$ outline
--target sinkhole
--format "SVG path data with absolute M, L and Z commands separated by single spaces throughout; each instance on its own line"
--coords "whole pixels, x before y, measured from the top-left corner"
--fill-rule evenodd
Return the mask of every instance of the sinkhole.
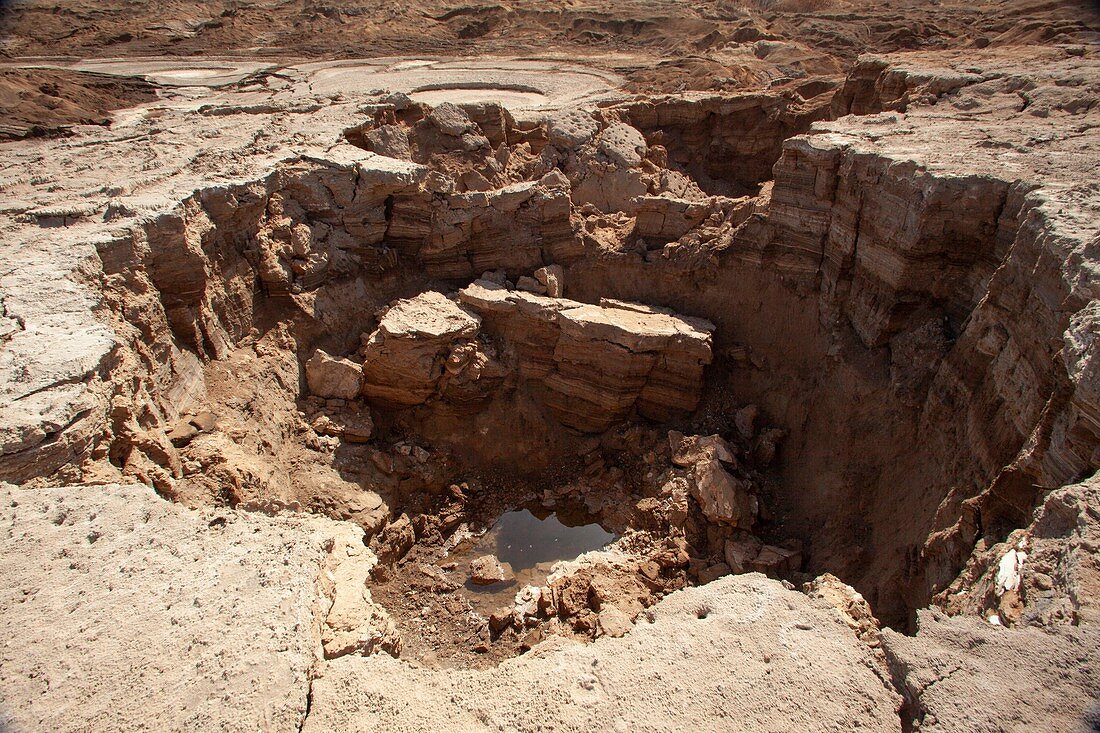
M 825 112 L 770 117 L 766 106 L 733 110 L 680 100 L 635 102 L 526 116 L 491 102 L 429 103 L 393 94 L 372 107 L 329 158 L 294 159 L 260 180 L 201 190 L 136 233 L 100 246 L 104 308 L 122 344 L 105 387 L 110 409 L 99 433 L 71 450 L 85 451 L 84 480 L 121 475 L 148 483 L 176 502 L 270 512 L 307 511 L 357 523 L 378 559 L 369 590 L 397 629 L 386 650 L 434 664 L 484 666 L 528 649 L 550 633 L 587 639 L 624 634 L 632 620 L 667 593 L 732 573 L 759 572 L 800 585 L 830 571 L 862 593 L 884 624 L 909 629 L 915 611 L 948 592 L 978 541 L 994 541 L 1026 522 L 1039 490 L 1015 458 L 1029 439 L 1088 441 L 1059 419 L 1065 374 L 1051 366 L 1050 339 L 1023 338 L 1020 328 L 1057 332 L 1059 323 L 1012 310 L 1030 239 L 1023 199 L 998 180 L 913 179 L 911 172 L 797 137 Z M 71 448 L 59 439 L 34 463 L 7 465 L 8 478 L 47 478 Z M 1003 353 L 1025 353 L 1034 378 L 1007 397 Z M 874 268 L 918 251 L 904 287 Z M 907 228 L 891 226 L 890 206 L 906 208 Z

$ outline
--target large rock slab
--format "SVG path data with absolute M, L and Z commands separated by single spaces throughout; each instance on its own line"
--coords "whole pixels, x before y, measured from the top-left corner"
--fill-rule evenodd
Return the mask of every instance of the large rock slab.
M 897 710 L 901 699 L 876 675 L 874 657 L 830 607 L 756 574 L 728 578 L 673 594 L 640 617 L 633 629 L 621 638 L 604 637 L 588 645 L 552 637 L 525 655 L 488 670 L 438 670 L 418 668 L 388 657 L 346 658 L 334 661 L 314 684 L 311 710 L 303 730 L 307 733 L 326 731 L 417 731 L 438 729 L 531 731 L 712 730 L 735 731 L 792 730 L 806 731 L 901 730 Z
M 1071 733 L 1095 730 L 1100 717 L 1097 697 L 1100 692 L 1100 667 L 1097 663 L 1100 635 L 1094 627 L 1061 626 L 1045 631 L 1034 628 L 1012 629 L 996 626 L 974 617 L 948 618 L 926 610 L 918 613 L 919 632 L 912 638 L 887 629 L 883 633 L 883 647 L 894 675 L 907 696 L 921 731 L 956 733 L 976 731 L 1043 731 Z
M 363 393 L 373 403 L 382 407 L 408 407 L 424 403 L 434 394 L 444 371 L 444 363 L 457 345 L 467 343 L 480 329 L 480 317 L 450 300 L 439 292 L 429 291 L 410 299 L 398 301 L 386 313 L 364 347 L 364 378 Z
M 30 490 L 0 485 L 0 524 L 3 534 L 0 574 L 0 728 L 13 731 L 140 730 L 298 731 L 307 710 L 309 681 L 320 651 L 322 627 L 327 647 L 360 648 L 383 636 L 362 628 L 363 613 L 374 614 L 368 603 L 338 603 L 334 629 L 323 624 L 327 613 L 341 579 L 354 566 L 368 568 L 373 561 L 357 527 L 312 518 L 270 517 L 222 510 L 194 511 L 166 502 L 145 486 L 87 486 Z M 330 549 L 340 550 L 345 557 L 331 556 Z
M 600 432 L 636 409 L 643 416 L 660 421 L 692 412 L 698 404 L 705 366 L 711 362 L 712 323 L 647 306 L 608 300 L 596 305 L 511 290 L 481 279 L 459 292 L 459 300 L 484 316 L 487 329 L 512 347 L 518 358 L 518 368 L 524 377 L 541 387 L 541 399 L 559 423 L 583 432 Z

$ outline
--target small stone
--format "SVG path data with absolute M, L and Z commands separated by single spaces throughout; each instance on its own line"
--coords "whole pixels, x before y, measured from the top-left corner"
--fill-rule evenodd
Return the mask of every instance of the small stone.
M 543 634 L 541 628 L 534 628 L 522 638 L 519 645 L 521 650 L 525 652 L 528 651 L 543 640 Z
M 216 429 L 216 417 L 213 412 L 207 411 L 203 411 L 190 418 L 190 424 L 197 428 L 200 432 L 208 432 Z
M 343 428 L 331 419 L 328 415 L 320 414 L 311 423 L 312 429 L 319 435 L 335 437 L 341 437 L 343 434 Z
M 762 544 L 758 539 L 750 535 L 746 535 L 742 538 L 726 540 L 724 547 L 724 555 L 726 562 L 732 573 L 738 574 L 751 571 L 752 565 L 760 551 Z
M 374 424 L 369 412 L 341 416 L 342 427 L 343 431 L 342 438 L 349 443 L 364 443 L 368 442 L 373 432 Z
M 187 421 L 179 421 L 167 432 L 167 436 L 172 445 L 178 448 L 188 445 L 194 437 L 199 434 L 200 430 Z
M 483 629 L 479 634 L 476 642 L 471 646 L 471 650 L 475 653 L 482 654 L 489 652 L 491 648 L 491 642 L 490 635 Z
M 769 428 L 762 431 L 756 442 L 754 449 L 754 456 L 759 467 L 767 467 L 774 459 L 778 443 L 787 435 L 787 431 L 779 428 Z
M 661 569 L 659 564 L 653 561 L 647 561 L 640 564 L 638 572 L 651 581 L 655 581 L 659 578 Z
M 412 154 L 408 135 L 404 128 L 397 125 L 383 125 L 366 132 L 365 136 L 371 151 L 387 157 L 405 160 L 412 160 Z
M 484 271 L 479 279 L 498 284 L 505 287 L 508 281 L 506 271 L 501 269 L 493 271 Z
M 597 142 L 600 152 L 616 165 L 624 167 L 632 167 L 640 165 L 647 151 L 647 145 L 643 136 L 638 130 L 624 123 L 617 123 L 611 125 L 600 133 L 597 138 Z
M 570 188 L 570 182 L 567 176 L 560 170 L 556 168 L 546 174 L 539 180 L 539 184 L 547 188 Z
M 750 404 L 736 411 L 734 418 L 736 427 L 741 437 L 746 440 L 751 439 L 755 433 L 755 423 L 758 416 L 759 410 L 755 404 Z
M 747 483 L 726 471 L 719 460 L 710 460 L 696 465 L 691 490 L 692 495 L 699 504 L 704 515 L 712 521 L 728 523 L 734 526 L 750 527 L 755 518 L 754 507 Z
M 770 575 L 785 575 L 801 569 L 801 553 L 796 550 L 769 545 L 765 545 L 760 551 L 756 558 L 749 563 L 748 569 Z
M 551 144 L 564 149 L 572 149 L 580 146 L 590 141 L 595 136 L 599 129 L 598 123 L 588 114 L 580 110 L 568 110 L 554 113 L 547 117 L 546 122 L 548 138 Z
M 706 461 L 717 460 L 730 465 L 736 465 L 736 458 L 732 448 L 727 441 L 717 434 L 708 436 L 686 436 L 676 431 L 670 431 L 668 435 L 672 464 L 681 467 L 691 467 Z
M 1053 579 L 1049 575 L 1042 573 L 1035 573 L 1033 576 L 1035 586 L 1041 590 L 1048 591 L 1053 588 Z
M 523 620 L 537 616 L 542 593 L 541 589 L 537 586 L 527 585 L 515 595 L 513 614 L 518 623 Z
M 510 609 L 500 609 L 489 616 L 488 625 L 490 633 L 493 637 L 497 637 L 507 628 L 513 624 L 513 615 Z
M 321 397 L 343 399 L 353 399 L 358 396 L 362 379 L 362 367 L 347 359 L 338 359 L 319 349 L 305 364 L 307 384 L 311 393 Z
M 449 102 L 444 102 L 434 108 L 428 116 L 428 120 L 436 126 L 442 132 L 450 136 L 458 137 L 473 130 L 474 126 L 466 112 L 456 105 Z

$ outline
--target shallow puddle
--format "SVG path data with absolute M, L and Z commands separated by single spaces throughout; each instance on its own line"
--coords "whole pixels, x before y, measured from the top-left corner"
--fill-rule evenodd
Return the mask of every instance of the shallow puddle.
M 458 547 L 446 561 L 458 563 L 456 570 L 470 578 L 470 562 L 484 555 L 494 555 L 514 577 L 510 580 L 489 585 L 477 585 L 468 579 L 463 588 L 469 595 L 473 604 L 484 613 L 512 604 L 516 592 L 525 585 L 542 585 L 556 562 L 573 559 L 586 552 L 602 549 L 618 538 L 587 517 L 549 513 L 541 517 L 526 509 L 507 512 L 484 535 Z

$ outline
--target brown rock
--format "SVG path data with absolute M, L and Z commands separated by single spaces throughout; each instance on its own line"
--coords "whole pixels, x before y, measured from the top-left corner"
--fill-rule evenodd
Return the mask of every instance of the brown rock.
M 704 436 L 686 436 L 676 431 L 670 431 L 668 435 L 671 452 L 671 460 L 674 465 L 682 467 L 693 467 L 698 463 L 705 461 L 716 460 L 732 465 L 736 465 L 736 457 L 728 442 L 718 435 Z
M 424 403 L 434 394 L 443 370 L 443 364 L 451 353 L 451 346 L 475 336 L 480 326 L 480 317 L 457 305 L 438 292 L 428 291 L 408 300 L 400 300 L 388 310 L 364 346 L 363 385 L 362 391 L 371 402 L 383 407 L 406 407 Z
M 758 572 L 774 576 L 783 576 L 799 570 L 801 566 L 801 553 L 796 550 L 766 544 L 760 551 L 756 558 L 749 563 L 749 569 Z
M 658 563 L 651 561 L 645 561 L 639 565 L 638 572 L 650 581 L 656 581 L 660 576 L 661 567 Z
M 755 425 L 759 412 L 757 405 L 750 404 L 737 410 L 734 417 L 737 430 L 741 437 L 746 440 L 750 440 L 755 434 Z
M 779 428 L 769 428 L 762 431 L 758 437 L 754 446 L 753 455 L 759 467 L 767 467 L 774 459 L 778 444 L 787 435 L 787 431 Z
M 726 562 L 732 573 L 738 574 L 752 571 L 752 564 L 760 552 L 763 543 L 754 536 L 745 533 L 739 537 L 725 541 L 724 547 L 724 555 Z
M 520 276 L 516 282 L 516 289 L 542 295 L 547 295 L 547 290 L 546 286 L 530 276 Z
M 183 447 L 190 443 L 192 439 L 200 433 L 200 430 L 188 421 L 178 421 L 166 434 L 169 440 L 174 447 Z
M 521 640 L 519 646 L 521 650 L 525 652 L 531 649 L 543 640 L 544 635 L 541 629 L 537 627 L 527 633 Z
M 208 432 L 214 430 L 217 426 L 217 422 L 215 414 L 210 411 L 202 411 L 190 417 L 189 420 L 190 424 L 196 427 L 200 432 Z
M 499 610 L 489 615 L 488 626 L 490 632 L 493 637 L 499 636 L 505 629 L 512 625 L 513 621 L 513 615 L 511 609 L 505 609 Z
M 342 429 L 342 436 L 345 441 L 351 443 L 364 443 L 369 441 L 373 432 L 374 424 L 369 412 L 363 411 L 350 414 L 342 414 L 339 419 Z
M 402 514 L 398 519 L 386 526 L 373 545 L 379 560 L 384 563 L 395 562 L 405 555 L 414 545 L 416 538 L 412 523 L 407 514 Z
M 470 565 L 470 580 L 477 585 L 491 585 L 497 583 L 505 582 L 514 578 L 510 568 L 505 564 L 501 563 L 494 555 L 484 555 L 472 561 Z
M 727 472 L 719 460 L 713 459 L 696 464 L 693 475 L 694 480 L 690 483 L 691 493 L 699 504 L 704 515 L 712 521 L 727 523 L 734 526 L 751 527 L 755 518 L 754 503 L 746 483 Z
M 719 563 L 702 569 L 698 574 L 698 580 L 699 584 L 705 584 L 731 573 L 731 569 L 729 565 L 725 563 Z
M 384 156 L 405 160 L 411 160 L 412 154 L 408 135 L 404 127 L 397 125 L 382 125 L 366 132 L 365 137 L 370 150 Z
M 585 432 L 600 432 L 635 411 L 655 420 L 691 412 L 698 403 L 704 365 L 711 361 L 711 324 L 685 319 L 669 312 L 641 305 L 610 301 L 598 306 L 506 289 L 494 283 L 478 281 L 458 293 L 460 301 L 486 318 L 507 342 L 515 344 L 521 373 L 528 379 L 536 379 L 546 388 L 541 397 L 555 418 L 564 425 Z
M 632 618 L 616 606 L 609 605 L 600 611 L 597 618 L 596 637 L 608 636 L 617 638 L 626 635 L 633 627 Z
M 873 614 L 872 609 L 861 594 L 832 574 L 824 573 L 802 587 L 803 592 L 813 598 L 822 599 L 837 610 L 841 617 L 860 639 L 874 647 L 881 645 L 881 633 L 880 624 Z
M 558 298 L 563 297 L 564 291 L 564 269 L 559 265 L 554 264 L 537 269 L 534 273 L 534 278 L 544 286 L 546 294 L 550 297 Z
M 318 350 L 305 364 L 307 385 L 312 394 L 326 398 L 355 399 L 360 391 L 362 376 L 362 368 L 357 364 L 347 359 L 334 358 L 322 350 Z

